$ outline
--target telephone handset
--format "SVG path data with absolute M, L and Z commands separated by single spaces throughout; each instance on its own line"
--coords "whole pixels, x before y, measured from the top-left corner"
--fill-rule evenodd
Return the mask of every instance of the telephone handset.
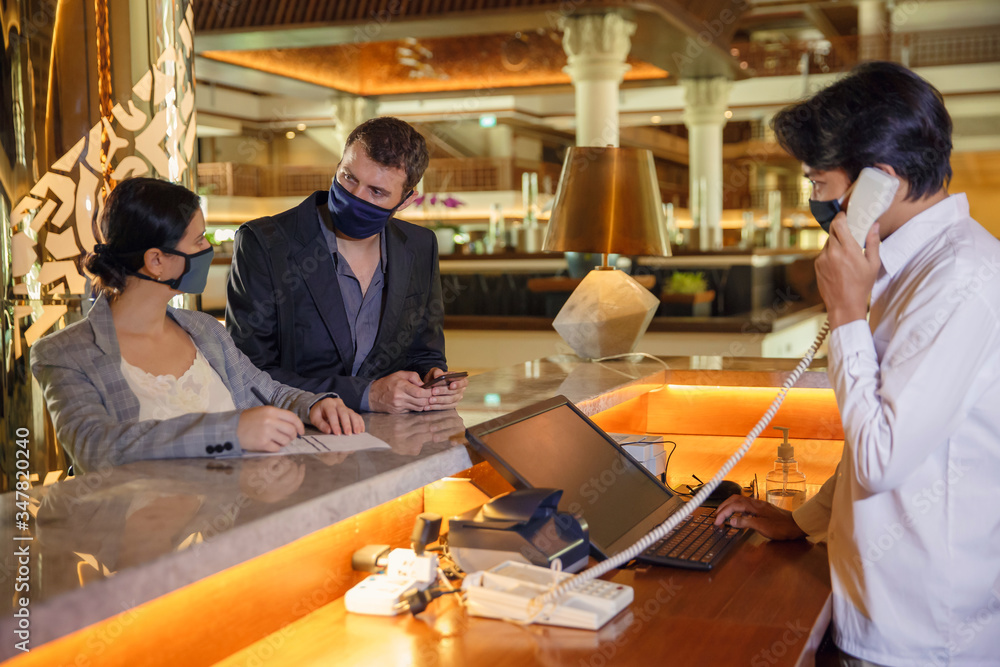
M 866 167 L 861 172 L 850 190 L 850 196 L 847 207 L 847 221 L 850 232 L 863 249 L 869 229 L 890 207 L 900 183 L 898 179 L 876 168 Z

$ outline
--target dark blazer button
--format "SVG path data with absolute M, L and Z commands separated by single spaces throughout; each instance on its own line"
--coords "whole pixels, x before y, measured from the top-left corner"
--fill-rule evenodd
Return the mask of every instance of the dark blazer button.
M 213 445 L 210 445 L 206 446 L 206 451 L 208 454 L 212 454 L 214 451 L 214 447 Z
M 233 445 L 231 442 L 227 442 L 224 444 L 224 448 L 227 452 L 228 451 L 233 449 Z

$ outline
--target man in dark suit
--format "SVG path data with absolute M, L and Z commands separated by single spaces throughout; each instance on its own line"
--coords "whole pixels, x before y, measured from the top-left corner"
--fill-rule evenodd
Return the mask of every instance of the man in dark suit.
M 329 192 L 316 192 L 294 209 L 244 224 L 237 233 L 228 290 L 226 325 L 237 345 L 253 363 L 280 382 L 311 391 L 336 392 L 351 408 L 382 412 L 399 412 L 450 409 L 460 400 L 468 381 L 459 380 L 426 388 L 421 385 L 447 371 L 444 349 L 443 316 L 436 237 L 430 230 L 393 218 L 415 198 L 415 188 L 429 162 L 424 138 L 403 120 L 380 116 L 352 130 Z

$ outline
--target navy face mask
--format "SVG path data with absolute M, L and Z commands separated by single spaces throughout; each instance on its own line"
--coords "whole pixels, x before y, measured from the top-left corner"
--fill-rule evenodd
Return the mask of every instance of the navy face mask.
M 173 249 L 159 248 L 164 253 L 185 257 L 185 269 L 178 278 L 167 280 L 158 280 L 136 271 L 126 270 L 131 274 L 141 279 L 166 285 L 172 289 L 185 293 L 194 294 L 199 294 L 203 292 L 206 286 L 209 272 L 214 254 L 214 248 L 210 246 L 204 250 L 191 254 L 184 253 Z
M 365 239 L 382 232 L 389 220 L 402 203 L 412 194 L 412 190 L 405 195 L 397 206 L 391 209 L 385 209 L 353 195 L 344 188 L 334 176 L 328 201 L 328 207 L 334 218 L 334 223 L 338 231 L 353 239 Z
M 825 232 L 829 233 L 832 222 L 835 217 L 841 210 L 841 199 L 825 200 L 816 200 L 810 199 L 809 202 L 811 213 Z

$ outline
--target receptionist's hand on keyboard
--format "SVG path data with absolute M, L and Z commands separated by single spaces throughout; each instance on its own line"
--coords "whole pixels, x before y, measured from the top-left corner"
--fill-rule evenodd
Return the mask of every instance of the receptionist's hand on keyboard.
M 737 528 L 751 528 L 769 539 L 782 540 L 804 538 L 805 534 L 794 521 L 790 511 L 778 508 L 767 502 L 742 496 L 734 495 L 722 502 L 716 511 L 715 525 L 720 526 L 726 523 Z

